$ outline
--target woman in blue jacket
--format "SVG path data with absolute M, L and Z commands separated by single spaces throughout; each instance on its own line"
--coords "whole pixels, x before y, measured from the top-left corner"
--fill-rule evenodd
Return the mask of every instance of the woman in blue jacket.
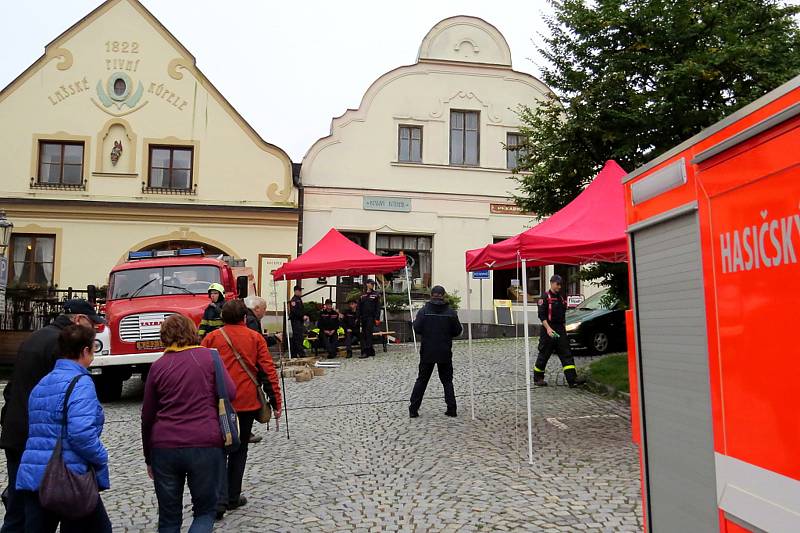
M 105 533 L 111 531 L 111 524 L 101 499 L 92 514 L 77 520 L 65 519 L 41 507 L 38 492 L 47 464 L 52 455 L 62 428 L 63 403 L 67 388 L 75 376 L 80 376 L 68 400 L 66 429 L 62 444 L 63 459 L 68 468 L 77 474 L 85 474 L 91 466 L 94 470 L 99 490 L 109 489 L 108 453 L 100 440 L 104 422 L 104 415 L 88 370 L 94 357 L 94 330 L 78 325 L 71 325 L 63 329 L 59 337 L 60 358 L 56 363 L 54 370 L 45 376 L 32 391 L 29 400 L 29 434 L 18 472 L 16 488 L 22 493 L 25 503 L 26 531 L 54 533 L 60 522 L 62 533 Z

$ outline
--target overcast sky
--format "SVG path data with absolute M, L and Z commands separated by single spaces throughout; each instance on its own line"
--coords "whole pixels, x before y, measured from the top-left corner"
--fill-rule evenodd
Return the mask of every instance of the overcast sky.
M 357 106 L 370 83 L 390 69 L 415 62 L 420 43 L 427 31 L 441 19 L 460 14 L 480 17 L 495 25 L 505 36 L 511 48 L 514 69 L 538 75 L 538 67 L 529 59 L 535 56 L 534 40 L 544 28 L 542 17 L 549 9 L 545 0 L 518 0 L 512 3 L 483 0 L 406 0 L 399 2 L 352 0 L 327 1 L 225 0 L 143 0 L 144 5 L 191 51 L 198 66 L 264 139 L 286 150 L 295 162 L 299 162 L 312 143 L 329 132 L 331 118 Z M 20 2 L 0 1 L 0 88 L 5 86 L 42 55 L 45 45 L 101 3 L 97 0 L 35 0 Z

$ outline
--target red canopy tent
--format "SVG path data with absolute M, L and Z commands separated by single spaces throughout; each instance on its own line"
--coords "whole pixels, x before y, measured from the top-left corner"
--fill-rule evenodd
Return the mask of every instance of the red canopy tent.
M 520 260 L 526 260 L 528 266 L 552 264 L 580 264 L 592 262 L 625 262 L 627 257 L 626 225 L 622 179 L 627 173 L 614 161 L 609 159 L 597 176 L 580 195 L 562 209 L 534 227 L 510 239 L 478 249 L 466 252 L 466 271 L 515 268 Z
M 383 257 L 372 253 L 353 242 L 336 230 L 332 228 L 321 240 L 294 260 L 285 263 L 273 272 L 273 280 L 290 280 L 337 276 L 349 276 L 369 274 L 380 274 L 405 269 L 408 280 L 408 273 L 406 259 L 403 255 Z M 411 304 L 411 295 L 409 286 L 409 309 L 413 323 L 413 312 Z M 385 283 L 384 288 L 384 313 L 386 313 Z M 412 330 L 414 345 L 416 351 L 416 337 Z M 388 335 L 388 319 L 386 323 Z
M 594 262 L 623 262 L 627 260 L 627 247 L 624 196 L 622 180 L 626 173 L 615 161 L 609 160 L 594 180 L 569 204 L 536 226 L 507 240 L 478 249 L 466 251 L 467 288 L 467 307 L 470 311 L 470 271 L 508 269 L 520 267 L 522 272 L 526 272 L 526 267 L 553 264 L 580 264 Z M 522 275 L 523 321 L 527 398 L 528 432 L 528 450 L 529 462 L 533 464 L 531 394 L 530 373 L 531 369 L 528 320 L 527 276 Z M 471 317 L 468 317 L 469 355 L 472 366 L 472 342 Z M 472 407 L 474 419 L 474 397 Z
M 406 258 L 402 256 L 381 257 L 372 253 L 358 245 L 340 233 L 335 229 L 331 229 L 319 242 L 294 260 L 287 262 L 273 272 L 273 280 L 299 279 L 336 276 L 344 276 L 392 272 L 406 267 Z

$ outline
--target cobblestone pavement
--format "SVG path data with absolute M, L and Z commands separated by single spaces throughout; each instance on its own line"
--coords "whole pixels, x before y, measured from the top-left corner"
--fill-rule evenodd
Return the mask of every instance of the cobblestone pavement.
M 265 440 L 250 447 L 244 490 L 250 504 L 227 515 L 216 530 L 233 532 L 266 531 L 409 531 L 440 532 L 463 531 L 642 531 L 637 454 L 630 440 L 629 408 L 623 403 L 559 385 L 533 390 L 535 465 L 528 465 L 523 356 L 514 353 L 523 346 L 513 339 L 475 342 L 475 421 L 470 416 L 467 345 L 457 342 L 455 360 L 459 419 L 445 418 L 441 387 L 434 375 L 418 419 L 408 419 L 407 402 L 416 374 L 417 357 L 410 347 L 390 347 L 390 352 L 367 360 L 343 360 L 343 366 L 305 383 L 286 382 L 291 440 L 287 440 L 283 425 L 280 433 L 257 428 Z M 139 415 L 142 384 L 136 377 L 127 383 L 123 401 L 106 406 L 106 427 L 103 439 L 110 450 L 112 489 L 102 495 L 116 531 L 155 531 L 157 502 L 141 454 Z M 555 356 L 548 367 L 550 383 L 563 382 Z M 190 502 L 186 491 L 184 532 L 190 519 Z M 577 357 L 578 366 L 586 364 L 586 358 Z

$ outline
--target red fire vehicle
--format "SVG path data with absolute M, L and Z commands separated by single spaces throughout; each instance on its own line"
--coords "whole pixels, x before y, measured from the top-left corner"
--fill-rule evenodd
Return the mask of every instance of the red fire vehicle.
M 800 297 L 800 77 L 796 78 L 629 175 L 625 181 L 632 295 L 630 359 L 634 440 L 640 445 L 646 530 L 652 532 L 800 532 L 800 349 L 792 332 L 798 327 L 794 310 Z
M 105 310 L 108 327 L 99 332 L 95 358 L 91 368 L 100 398 L 105 402 L 120 398 L 123 382 L 139 372 L 144 380 L 151 364 L 163 354 L 163 347 L 160 339 L 160 326 L 168 316 L 178 313 L 191 317 L 198 325 L 209 302 L 207 291 L 210 283 L 221 283 L 225 288 L 225 299 L 247 296 L 252 276 L 240 275 L 249 270 L 219 256 L 210 257 L 205 255 L 202 249 L 183 249 L 177 250 L 130 252 L 128 261 L 113 268 L 110 274 Z

